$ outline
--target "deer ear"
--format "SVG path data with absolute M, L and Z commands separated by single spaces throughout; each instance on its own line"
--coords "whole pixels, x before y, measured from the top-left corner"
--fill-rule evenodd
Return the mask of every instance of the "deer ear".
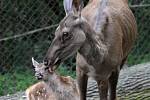
M 64 2 L 64 7 L 66 14 L 67 15 L 73 11 L 73 7 L 72 6 L 73 0 L 64 0 L 63 4 Z
M 32 63 L 34 67 L 38 67 L 39 63 L 37 61 L 36 62 L 32 56 Z
M 73 5 L 77 12 L 78 12 L 79 16 L 81 16 L 81 12 L 83 8 L 84 5 L 83 0 L 73 0 Z M 74 12 L 75 12 L 75 11 L 74 10 Z

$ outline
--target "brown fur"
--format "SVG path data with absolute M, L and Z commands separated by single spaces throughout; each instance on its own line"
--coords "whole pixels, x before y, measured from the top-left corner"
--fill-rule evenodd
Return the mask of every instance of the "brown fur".
M 45 66 L 41 63 L 36 66 L 38 67 L 35 67 L 36 75 L 36 77 L 40 77 L 37 75 L 39 74 L 44 76 L 41 77 L 43 81 L 37 83 L 29 87 L 26 91 L 27 99 L 30 100 L 79 100 L 79 94 L 78 89 L 76 85 L 76 82 L 69 76 L 66 77 L 57 75 L 55 72 L 50 72 L 45 70 Z M 42 69 L 43 70 L 44 68 L 45 72 L 43 73 Z
M 56 99 L 55 95 L 49 87 L 45 82 L 39 82 L 31 86 L 26 90 L 27 100 L 56 100 Z
M 101 100 L 108 100 L 108 90 L 110 90 L 109 100 L 116 100 L 116 87 L 120 70 L 124 64 L 137 36 L 137 27 L 136 23 L 135 18 L 128 5 L 128 0 L 90 0 L 88 4 L 83 8 L 81 12 L 75 13 L 77 12 L 69 8 L 71 3 L 65 0 L 66 7 L 65 8 L 66 13 L 66 17 L 61 21 L 55 33 L 55 37 L 45 57 L 45 61 L 48 62 L 46 66 L 50 67 L 54 65 L 58 65 L 69 57 L 77 53 L 76 61 L 76 65 L 78 69 L 77 72 L 77 78 L 81 97 L 79 98 L 82 100 L 86 100 L 86 96 L 87 82 L 89 76 L 96 80 L 98 85 L 100 97 Z M 75 6 L 78 10 L 80 5 Z M 68 37 L 65 36 L 67 35 L 63 33 L 68 33 Z M 81 0 L 75 0 L 79 2 Z M 62 38 L 65 37 L 65 40 Z
M 79 94 L 77 89 L 75 85 L 76 85 L 74 81 L 71 81 L 73 80 L 69 77 L 62 77 L 58 76 L 55 80 L 52 80 L 56 82 L 50 83 L 42 81 L 35 84 L 31 86 L 26 90 L 27 100 L 79 100 Z M 54 84 L 56 85 L 53 85 Z M 56 86 L 58 87 L 55 87 Z

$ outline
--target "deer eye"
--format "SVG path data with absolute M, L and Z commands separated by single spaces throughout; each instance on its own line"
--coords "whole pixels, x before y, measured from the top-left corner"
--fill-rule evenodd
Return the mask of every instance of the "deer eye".
M 65 41 L 70 39 L 71 38 L 71 34 L 68 32 L 63 32 L 62 39 L 63 44 Z

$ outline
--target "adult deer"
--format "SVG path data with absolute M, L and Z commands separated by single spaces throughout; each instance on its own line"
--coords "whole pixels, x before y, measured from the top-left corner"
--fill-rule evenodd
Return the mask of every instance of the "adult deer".
M 82 100 L 86 100 L 86 95 L 87 83 L 88 77 L 91 77 L 97 81 L 100 96 L 100 100 L 108 100 L 108 97 L 111 100 L 116 100 L 116 87 L 118 79 L 120 69 L 121 69 L 129 53 L 136 38 L 137 32 L 137 28 L 135 18 L 128 5 L 128 0 L 90 0 L 86 7 L 82 8 L 82 0 L 64 0 L 64 8 L 67 15 L 62 20 L 57 28 L 55 33 L 55 37 L 51 44 L 47 53 L 44 60 L 46 66 L 48 66 L 52 69 L 56 69 L 51 66 L 58 65 L 69 57 L 77 53 L 76 61 L 77 75 L 78 84 L 81 97 L 79 98 Z M 108 89 L 110 95 L 108 96 Z

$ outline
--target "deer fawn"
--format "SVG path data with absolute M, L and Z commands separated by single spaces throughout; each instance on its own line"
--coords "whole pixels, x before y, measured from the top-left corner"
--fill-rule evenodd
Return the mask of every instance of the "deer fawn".
M 119 73 L 123 65 L 126 60 L 129 53 L 130 52 L 136 38 L 137 32 L 137 27 L 136 23 L 135 18 L 128 5 L 128 0 L 89 0 L 89 2 L 83 9 L 83 4 L 82 0 L 64 0 L 64 7 L 66 15 L 60 22 L 58 27 L 55 32 L 55 37 L 52 42 L 50 46 L 44 59 L 44 64 L 48 67 L 52 69 L 54 65 L 58 65 L 62 62 L 67 59 L 71 56 L 77 53 L 76 61 L 77 75 L 77 79 L 79 88 L 80 96 L 80 100 L 86 100 L 86 96 L 87 84 L 88 77 L 95 79 L 98 85 L 100 97 L 100 100 L 108 100 L 108 98 L 111 100 L 116 100 L 116 87 L 118 79 Z M 110 94 L 108 96 L 108 89 Z
M 35 75 L 37 79 L 42 80 L 44 81 L 42 81 L 37 83 L 30 87 L 26 90 L 27 98 L 29 100 L 79 100 L 79 95 L 78 90 L 76 86 L 76 82 L 70 77 L 69 76 L 67 77 L 60 76 L 58 75 L 54 72 L 50 71 L 48 67 L 47 67 L 42 63 L 40 63 L 36 62 L 32 57 L 32 61 L 34 68 L 35 66 Z

